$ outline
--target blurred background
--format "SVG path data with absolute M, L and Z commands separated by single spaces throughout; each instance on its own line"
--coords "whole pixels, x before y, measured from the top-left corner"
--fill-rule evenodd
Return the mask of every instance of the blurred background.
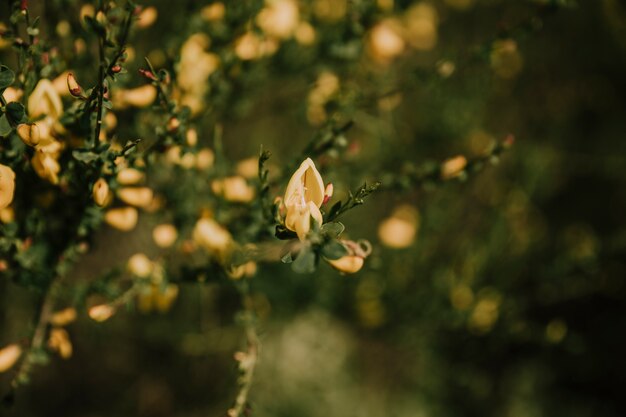
M 456 155 L 479 156 L 495 141 L 514 134 L 515 145 L 481 172 L 440 184 L 378 192 L 343 220 L 352 239 L 368 238 L 375 250 L 360 273 L 343 277 L 324 263 L 314 274 L 297 275 L 283 263 L 260 263 L 250 285 L 263 350 L 250 395 L 252 416 L 399 416 L 615 417 L 626 415 L 622 398 L 626 372 L 624 327 L 626 323 L 626 141 L 626 1 L 562 1 L 446 0 L 416 3 L 404 0 L 365 7 L 361 1 L 300 2 L 302 16 L 308 9 L 318 37 L 315 45 L 308 48 L 287 40 L 271 58 L 230 66 L 230 73 L 212 80 L 213 111 L 197 116 L 200 140 L 210 144 L 210 126 L 218 119 L 223 125 L 224 154 L 233 162 L 256 156 L 260 145 L 271 151 L 270 169 L 278 171 L 299 154 L 321 123 L 310 97 L 324 70 L 335 74 L 341 87 L 334 101 L 321 110 L 354 122 L 345 152 L 316 160 L 325 181 L 333 181 L 338 199 L 366 180 L 384 180 Z M 18 394 L 12 408 L 0 410 L 0 415 L 89 417 L 112 416 L 222 416 L 231 405 L 238 386 L 234 352 L 245 348 L 245 336 L 235 317 L 242 301 L 228 279 L 204 284 L 182 283 L 177 301 L 167 314 L 142 314 L 131 308 L 100 324 L 82 315 L 68 328 L 75 351 L 70 359 L 52 358 Z M 156 67 L 174 66 L 183 38 L 198 31 L 209 34 L 216 49 L 239 34 L 207 25 L 201 14 L 209 2 L 145 2 L 159 11 L 155 24 L 131 37 L 136 57 L 149 56 Z M 436 11 L 414 50 L 378 63 L 375 50 L 367 60 L 350 56 L 356 38 L 365 39 L 385 16 L 408 16 L 417 3 Z M 84 286 L 112 262 L 122 265 L 133 252 L 154 252 L 150 237 L 151 215 L 146 215 L 133 235 L 103 229 L 95 246 L 69 277 Z M 23 330 L 35 313 L 35 296 L 25 288 L 2 281 L 0 297 L 0 343 L 28 336 Z M 48 3 L 41 30 L 51 29 L 74 2 L 57 1 Z M 263 7 L 263 2 L 226 3 L 226 20 L 234 25 L 243 7 Z M 353 8 L 363 10 L 361 33 L 354 28 Z M 8 387 L 9 375 L 0 375 L 1 391 Z M 127 129 L 142 134 L 136 118 Z M 323 10 L 340 16 L 324 21 Z M 95 76 L 83 68 L 82 79 Z

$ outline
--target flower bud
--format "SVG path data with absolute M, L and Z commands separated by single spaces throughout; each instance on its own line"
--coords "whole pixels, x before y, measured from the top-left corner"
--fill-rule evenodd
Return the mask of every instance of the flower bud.
M 12 344 L 0 349 L 0 373 L 4 372 L 11 368 L 19 359 L 22 353 L 22 348 L 17 344 Z
M 115 228 L 122 231 L 129 231 L 133 229 L 136 225 L 138 220 L 138 213 L 136 209 L 132 207 L 122 207 L 124 208 L 119 208 L 108 210 L 105 215 L 104 219 L 106 223 Z
M 98 206 L 102 207 L 108 204 L 111 199 L 111 195 L 108 183 L 104 178 L 99 178 L 95 183 L 93 187 L 93 197 L 94 201 Z
M 67 76 L 67 86 L 69 91 L 72 96 L 78 98 L 82 97 L 83 90 L 76 80 L 75 76 L 70 72 Z
M 173 117 L 168 120 L 167 127 L 168 131 L 173 132 L 177 130 L 180 126 L 180 121 L 178 118 L 174 117 Z
M 111 67 L 111 72 L 115 74 L 121 72 L 122 68 L 120 65 L 115 65 Z
M 140 75 L 141 75 L 145 78 L 152 81 L 157 81 L 157 78 L 152 71 L 144 69 L 139 69 L 138 71 Z
M 26 145 L 34 147 L 40 142 L 40 134 L 39 129 L 36 123 L 30 124 L 24 123 L 17 126 L 17 133 L 20 138 Z
M 332 197 L 334 191 L 334 187 L 332 183 L 328 183 L 325 188 L 324 194 L 324 198 L 322 204 L 326 204 Z
M 90 308 L 88 312 L 89 317 L 93 320 L 99 322 L 103 322 L 107 320 L 114 315 L 116 311 L 115 308 L 107 304 L 100 304 L 102 305 L 97 305 Z

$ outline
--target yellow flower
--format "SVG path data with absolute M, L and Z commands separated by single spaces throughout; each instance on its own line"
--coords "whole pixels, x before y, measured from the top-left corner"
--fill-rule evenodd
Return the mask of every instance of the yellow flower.
M 233 202 L 239 202 L 243 203 L 250 202 L 255 196 L 254 188 L 250 186 L 244 178 L 240 176 L 233 176 L 222 179 L 213 181 L 211 186 L 213 191 L 217 194 L 222 195 L 225 200 Z
M 94 201 L 98 206 L 102 207 L 108 204 L 111 199 L 111 195 L 108 183 L 106 181 L 104 178 L 99 178 L 95 183 L 93 187 L 93 197 Z
M 153 239 L 157 245 L 162 248 L 167 248 L 173 245 L 178 238 L 178 234 L 177 230 L 175 226 L 171 224 L 163 224 L 156 226 L 153 230 Z
M 42 178 L 47 180 L 53 184 L 58 184 L 58 174 L 60 170 L 60 166 L 54 154 L 49 153 L 44 151 L 44 149 L 38 149 L 31 160 L 31 164 L 36 173 Z
M 209 218 L 202 218 L 195 225 L 192 236 L 195 242 L 209 252 L 214 253 L 223 258 L 228 254 L 234 243 L 231 235 L 227 229 L 222 226 L 213 219 Z
M 52 350 L 57 351 L 63 359 L 67 359 L 72 356 L 73 348 L 68 333 L 65 329 L 61 328 L 53 328 L 50 332 L 48 343 L 48 347 Z
M 28 99 L 28 112 L 30 117 L 34 119 L 44 115 L 47 118 L 43 120 L 57 121 L 63 112 L 63 108 L 60 96 L 55 89 L 51 81 L 46 79 L 41 79 L 31 94 Z
M 104 219 L 106 223 L 115 228 L 122 231 L 129 231 L 133 229 L 136 225 L 138 220 L 138 213 L 136 209 L 132 207 L 123 207 L 109 210 L 105 214 Z
M 101 305 L 96 305 L 90 308 L 88 312 L 89 317 L 95 321 L 99 322 L 103 322 L 107 320 L 114 315 L 116 311 L 115 308 L 107 304 L 99 304 Z
M 153 200 L 154 196 L 152 189 L 145 187 L 126 187 L 118 190 L 117 194 L 119 198 L 127 204 L 142 208 L 145 208 L 149 206 Z
M 51 316 L 50 321 L 52 325 L 60 327 L 65 326 L 71 323 L 76 320 L 77 314 L 76 309 L 69 307 L 62 310 L 56 312 Z
M 356 255 L 347 255 L 335 260 L 328 260 L 328 262 L 332 267 L 341 272 L 345 274 L 352 274 L 358 272 L 363 267 L 364 263 L 364 258 Z
M 127 265 L 128 271 L 135 276 L 141 278 L 148 278 L 152 273 L 154 269 L 154 264 L 145 254 L 141 253 L 137 253 L 129 258 Z
M 0 373 L 6 371 L 12 367 L 17 361 L 20 357 L 22 353 L 22 348 L 17 344 L 12 344 L 0 349 Z
M 285 228 L 296 232 L 300 240 L 304 240 L 310 229 L 311 217 L 320 225 L 324 222 L 319 208 L 322 204 L 324 200 L 324 183 L 312 160 L 308 157 L 300 166 L 292 176 L 289 182 L 285 193 L 284 202 L 287 213 L 285 220 Z
M 14 194 L 15 186 L 15 173 L 10 167 L 0 164 L 0 209 L 4 209 L 12 202 Z

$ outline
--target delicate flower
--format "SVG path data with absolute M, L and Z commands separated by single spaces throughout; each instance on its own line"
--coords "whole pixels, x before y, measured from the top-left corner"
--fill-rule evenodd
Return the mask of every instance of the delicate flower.
M 135 206 L 144 208 L 150 205 L 154 197 L 154 194 L 151 188 L 145 187 L 127 187 L 118 190 L 117 194 L 120 199 L 126 203 Z
M 257 17 L 256 21 L 259 27 L 268 35 L 283 39 L 287 39 L 293 34 L 297 27 L 299 22 L 299 12 L 297 3 L 293 0 L 270 0 L 266 2 L 266 7 L 261 10 Z
M 400 24 L 394 20 L 389 19 L 381 22 L 372 29 L 369 40 L 369 46 L 372 56 L 377 60 L 385 62 L 401 54 L 405 48 L 405 42 L 402 36 Z
M 173 245 L 176 240 L 177 240 L 178 234 L 177 230 L 175 226 L 171 224 L 162 224 L 157 226 L 153 230 L 153 239 L 157 245 L 162 248 L 167 248 Z
M 154 24 L 157 19 L 158 15 L 157 9 L 154 7 L 148 7 L 143 9 L 139 15 L 136 25 L 139 28 L 146 28 Z
M 253 187 L 248 184 L 244 177 L 238 176 L 233 176 L 214 181 L 211 183 L 213 192 L 223 196 L 225 200 L 233 202 L 239 202 L 244 203 L 249 202 L 254 198 L 255 192 Z
M 100 304 L 102 305 L 97 305 L 90 308 L 88 312 L 89 317 L 95 321 L 99 322 L 103 322 L 107 320 L 114 315 L 116 311 L 115 308 L 107 304 Z
M 157 96 L 157 90 L 153 85 L 148 84 L 132 89 L 116 91 L 113 97 L 114 105 L 120 108 L 125 108 L 130 106 L 135 107 L 146 107 L 153 103 Z
M 200 150 L 196 156 L 196 168 L 200 170 L 205 170 L 213 166 L 214 161 L 215 157 L 213 151 L 207 148 L 205 148 Z
M 22 353 L 22 348 L 17 344 L 12 344 L 0 349 L 0 373 L 4 372 L 11 368 L 17 361 L 20 357 Z
M 6 208 L 12 201 L 14 196 L 15 186 L 15 173 L 10 167 L 0 164 L 0 209 Z
M 221 256 L 225 255 L 230 249 L 233 243 L 232 235 L 222 226 L 213 219 L 209 218 L 201 218 L 196 224 L 193 231 L 193 240 L 208 251 L 216 253 Z
M 28 98 L 28 112 L 30 117 L 34 119 L 44 116 L 48 119 L 55 121 L 59 119 L 63 112 L 63 108 L 60 96 L 56 91 L 51 81 L 47 79 L 41 79 L 36 86 Z
M 442 163 L 441 168 L 441 177 L 444 179 L 450 179 L 458 176 L 462 173 L 465 168 L 467 164 L 467 159 L 461 155 L 446 160 Z
M 224 17 L 225 13 L 225 8 L 224 3 L 218 2 L 208 5 L 201 9 L 201 17 L 206 21 L 219 21 Z
M 77 314 L 76 310 L 71 307 L 53 313 L 50 319 L 50 324 L 58 327 L 65 326 L 76 320 Z
M 37 149 L 31 160 L 31 164 L 36 173 L 42 178 L 47 180 L 53 184 L 58 184 L 58 174 L 60 171 L 60 166 L 55 156 L 41 149 Z
M 124 231 L 129 231 L 133 229 L 136 225 L 138 220 L 138 213 L 136 209 L 132 207 L 124 207 L 122 208 L 117 208 L 109 210 L 105 213 L 104 219 L 106 223 L 119 230 Z
M 41 136 L 39 132 L 39 127 L 34 123 L 30 123 L 28 124 L 24 123 L 17 126 L 17 133 L 20 138 L 26 145 L 34 147 L 39 144 Z
M 133 168 L 124 168 L 118 172 L 117 176 L 117 180 L 119 184 L 124 185 L 133 185 L 143 181 L 144 177 L 145 176 L 143 172 Z
M 324 200 L 324 193 L 325 189 L 323 181 L 312 160 L 308 157 L 300 166 L 292 176 L 289 182 L 285 193 L 284 202 L 287 212 L 285 220 L 285 228 L 296 232 L 300 240 L 304 240 L 310 229 L 311 218 L 321 225 L 323 221 L 322 215 L 319 208 L 322 204 Z
M 347 250 L 348 254 L 338 259 L 332 260 L 327 259 L 327 262 L 335 269 L 344 274 L 352 274 L 361 270 L 364 264 L 364 260 L 368 257 L 372 250 L 371 244 L 365 240 L 356 241 L 346 240 L 342 240 L 341 242 Z
M 335 260 L 328 260 L 328 262 L 332 267 L 341 272 L 347 274 L 352 274 L 357 272 L 363 267 L 364 263 L 364 258 L 354 255 L 347 255 Z
M 419 212 L 411 206 L 405 205 L 397 207 L 392 216 L 382 221 L 379 226 L 378 231 L 378 235 L 382 243 L 386 246 L 396 249 L 406 248 L 412 244 L 415 238 L 419 224 Z
M 73 352 L 73 348 L 68 333 L 65 329 L 61 328 L 54 328 L 51 329 L 48 341 L 48 347 L 52 350 L 57 351 L 62 358 L 66 359 L 70 358 Z
M 146 278 L 150 277 L 154 269 L 154 264 L 145 254 L 141 253 L 137 253 L 129 258 L 127 265 L 128 271 L 135 276 L 141 278 Z

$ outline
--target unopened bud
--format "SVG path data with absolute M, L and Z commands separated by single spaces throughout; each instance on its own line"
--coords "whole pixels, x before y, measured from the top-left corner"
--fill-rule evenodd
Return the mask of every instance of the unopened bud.
M 333 184 L 332 183 L 328 183 L 325 188 L 323 202 L 322 204 L 326 204 L 332 197 L 334 190 Z
M 515 141 L 515 136 L 511 134 L 510 134 L 503 140 L 502 145 L 505 149 L 509 149 L 510 148 L 514 145 Z
M 113 65 L 115 66 L 111 67 L 111 71 L 114 73 L 118 73 L 121 72 L 122 68 L 120 65 Z
M 178 118 L 174 117 L 170 118 L 167 124 L 167 130 L 171 132 L 177 130 L 180 126 L 180 122 Z
M 138 72 L 144 77 L 152 81 L 157 81 L 157 78 L 152 71 L 144 69 L 139 69 Z
M 81 87 L 76 80 L 75 76 L 70 72 L 67 77 L 67 83 L 68 89 L 70 93 L 73 97 L 79 98 L 82 97 L 82 93 L 83 91 Z

